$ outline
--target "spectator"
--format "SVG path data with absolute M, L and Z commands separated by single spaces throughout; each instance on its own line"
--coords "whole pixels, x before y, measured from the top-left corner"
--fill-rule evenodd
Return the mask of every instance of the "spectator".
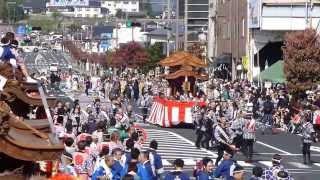
M 138 165 L 138 174 L 141 180 L 157 180 L 157 177 L 153 175 L 152 168 L 150 161 L 149 160 L 149 153 L 147 152 L 141 152 L 139 156 L 139 161 L 140 163 Z
M 105 160 L 103 164 L 96 169 L 92 175 L 91 180 L 99 180 L 101 176 L 102 178 L 103 176 L 110 179 L 111 180 L 112 180 L 113 176 L 111 168 L 113 166 L 114 162 L 114 158 L 112 156 L 108 155 L 105 158 Z
M 184 161 L 181 159 L 176 159 L 174 162 L 174 164 L 175 170 L 174 170 L 170 172 L 165 176 L 164 180 L 174 180 L 178 179 L 183 180 L 189 180 L 190 178 L 188 174 L 184 172 L 183 173 Z
M 156 140 L 152 140 L 150 143 L 149 153 L 149 157 L 153 172 L 154 175 L 158 177 L 162 176 L 161 175 L 164 171 L 162 163 L 162 161 L 161 157 L 156 151 L 158 147 L 158 144 Z
M 226 179 L 229 180 L 244 180 L 244 171 L 243 167 L 236 164 L 235 167 L 232 172 L 232 177 Z
M 219 178 L 221 177 L 226 179 L 230 179 L 231 177 L 230 169 L 233 164 L 236 163 L 232 160 L 233 152 L 231 151 L 226 151 L 228 150 L 224 151 L 223 160 L 218 166 L 215 170 L 214 172 L 214 176 L 215 178 Z
M 212 179 L 214 178 L 213 173 L 213 169 L 214 165 L 213 164 L 213 160 L 209 158 L 206 157 L 202 159 L 203 166 L 202 170 L 198 172 L 196 176 L 196 180 L 205 180 Z
M 117 148 L 113 150 L 112 154 L 114 158 L 114 162 L 111 168 L 112 169 L 113 179 L 114 180 L 120 180 L 122 176 L 123 177 L 125 173 L 124 174 L 124 169 L 122 165 L 121 164 L 122 150 L 118 148 Z
M 259 166 L 255 166 L 252 170 L 252 178 L 251 176 L 250 180 L 262 180 L 263 170 L 264 169 Z

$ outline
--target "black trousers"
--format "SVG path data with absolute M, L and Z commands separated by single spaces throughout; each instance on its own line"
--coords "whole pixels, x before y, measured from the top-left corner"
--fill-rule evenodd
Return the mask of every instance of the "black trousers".
M 233 140 L 236 147 L 238 148 L 242 148 L 243 146 L 243 140 L 244 142 L 243 137 L 242 135 L 238 135 L 233 139 L 235 140 Z
M 245 156 L 246 156 L 248 160 L 252 160 L 253 150 L 254 139 L 244 139 L 244 146 L 243 150 L 245 154 Z
M 204 132 L 204 139 L 201 144 L 202 146 L 203 147 L 207 149 L 209 148 L 209 144 L 211 139 L 211 134 L 208 132 Z
M 311 144 L 312 143 L 303 143 L 302 150 L 302 154 L 305 155 L 306 155 L 306 154 L 310 156 L 311 152 L 310 150 Z
M 144 122 L 145 124 L 148 112 L 148 108 L 146 107 L 142 107 L 143 123 Z
M 89 88 L 85 88 L 85 93 L 88 97 L 89 93 Z
M 217 147 L 218 155 L 218 156 L 215 162 L 215 166 L 218 166 L 219 161 L 223 158 L 224 152 L 227 148 L 228 149 L 230 148 L 226 145 L 222 143 L 218 143 Z
M 196 147 L 200 148 L 200 143 L 203 144 L 201 143 L 203 138 L 203 137 L 205 133 L 205 132 L 200 130 L 196 130 L 196 134 L 197 138 L 196 136 L 196 142 L 195 143 Z

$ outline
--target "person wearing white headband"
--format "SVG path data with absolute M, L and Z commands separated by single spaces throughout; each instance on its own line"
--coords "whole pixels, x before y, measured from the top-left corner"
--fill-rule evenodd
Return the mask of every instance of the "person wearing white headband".
M 272 160 L 272 166 L 268 168 L 265 169 L 262 176 L 262 179 L 273 180 L 278 180 L 278 172 L 283 171 L 287 173 L 288 175 L 288 176 L 286 180 L 293 180 L 293 179 L 289 174 L 288 170 L 282 165 L 281 160 L 282 162 L 282 157 L 278 154 L 274 154 Z

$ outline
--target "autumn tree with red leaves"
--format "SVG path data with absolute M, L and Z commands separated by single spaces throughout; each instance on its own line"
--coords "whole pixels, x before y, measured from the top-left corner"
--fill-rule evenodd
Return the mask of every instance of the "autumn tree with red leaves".
M 312 88 L 319 83 L 320 77 L 320 37 L 314 29 L 305 29 L 307 30 L 287 34 L 285 40 L 283 49 L 284 57 L 284 72 L 286 77 L 288 90 L 292 94 L 294 99 L 299 98 L 299 95 Z
M 147 53 L 146 49 L 139 44 L 135 42 L 132 42 L 125 44 L 118 49 L 112 54 L 112 58 L 111 65 L 117 67 L 140 67 L 142 66 L 148 61 L 149 57 L 148 53 Z

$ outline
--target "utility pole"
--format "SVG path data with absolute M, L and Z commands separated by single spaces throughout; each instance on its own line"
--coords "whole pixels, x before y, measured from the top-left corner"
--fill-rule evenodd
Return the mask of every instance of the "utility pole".
M 171 37 L 170 28 L 171 21 L 170 23 L 171 19 L 171 9 L 170 5 L 171 7 L 170 2 L 172 0 L 167 0 L 167 8 L 168 16 L 167 31 L 167 57 L 169 57 L 170 53 L 170 40 L 171 38 L 170 35 Z
M 175 35 L 176 33 L 175 37 L 176 35 L 175 40 L 175 51 L 178 51 L 179 49 L 179 41 L 180 37 L 179 28 L 179 0 L 176 0 L 176 10 L 175 14 L 176 18 L 176 30 Z
M 216 41 L 216 26 L 215 28 L 216 20 L 217 0 L 209 0 L 209 14 L 208 31 L 208 50 L 208 54 L 207 54 L 209 61 L 213 61 L 216 57 L 216 46 L 217 42 Z
M 184 32 L 185 30 L 184 37 L 184 51 L 187 51 L 188 45 L 188 1 L 186 0 L 185 2 L 185 6 L 184 21 Z

